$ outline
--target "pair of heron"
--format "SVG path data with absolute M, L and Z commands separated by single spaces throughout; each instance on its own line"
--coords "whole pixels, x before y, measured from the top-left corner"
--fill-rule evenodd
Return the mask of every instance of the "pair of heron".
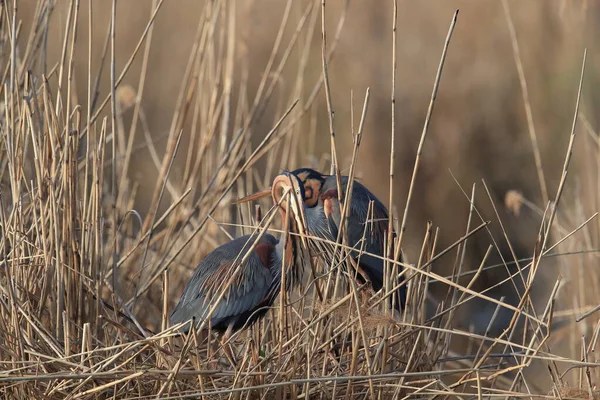
M 211 310 L 210 324 L 214 330 L 224 333 L 224 339 L 240 328 L 249 326 L 265 315 L 281 290 L 282 272 L 285 267 L 285 290 L 292 290 L 302 279 L 304 268 L 308 260 L 308 248 L 321 255 L 328 265 L 332 265 L 334 249 L 340 227 L 341 211 L 335 175 L 324 175 L 312 169 L 303 168 L 290 172 L 284 172 L 275 178 L 271 188 L 242 198 L 235 203 L 246 202 L 270 195 L 288 227 L 280 239 L 266 233 L 260 238 L 255 234 L 241 236 L 213 250 L 199 263 L 172 314 L 170 322 L 174 325 L 192 320 L 197 324 L 203 323 Z M 362 283 L 369 281 L 376 292 L 383 287 L 384 279 L 385 234 L 388 229 L 388 212 L 385 206 L 363 185 L 355 181 L 352 186 L 350 209 L 346 219 L 347 245 L 356 249 L 351 254 L 359 273 L 356 278 Z M 239 260 L 243 261 L 236 277 L 216 305 L 211 302 L 238 266 Z M 403 309 L 406 301 L 406 284 L 398 288 L 398 310 Z M 341 189 L 345 192 L 349 180 L 347 176 L 341 176 Z M 183 329 L 188 331 L 189 323 Z M 306 239 L 307 235 L 316 239 Z

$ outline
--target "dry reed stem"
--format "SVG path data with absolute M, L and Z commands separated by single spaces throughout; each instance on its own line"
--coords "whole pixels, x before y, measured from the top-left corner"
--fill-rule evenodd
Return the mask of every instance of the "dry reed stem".
M 452 19 L 445 42 L 435 79 L 431 97 L 421 136 L 418 147 L 412 176 L 408 191 L 406 204 L 401 225 L 397 243 L 397 252 L 402 247 L 403 237 L 405 231 L 413 192 L 416 178 L 419 167 L 420 158 L 422 153 L 424 144 L 434 107 L 436 97 L 440 82 L 444 64 L 447 52 L 457 19 L 459 10 L 456 10 Z
M 533 120 L 533 114 L 529 97 L 529 93 L 522 62 L 517 38 L 508 3 L 506 0 L 502 0 L 502 4 L 510 34 L 513 55 L 517 69 L 525 111 L 530 139 L 532 146 L 533 153 L 543 202 L 547 203 L 549 199 L 541 158 L 535 127 Z

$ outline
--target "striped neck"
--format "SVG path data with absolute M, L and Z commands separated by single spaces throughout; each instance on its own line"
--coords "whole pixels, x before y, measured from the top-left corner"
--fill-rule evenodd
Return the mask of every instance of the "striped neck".
M 286 290 L 290 291 L 301 282 L 303 277 L 306 257 L 306 252 L 298 235 L 299 231 L 297 228 L 297 224 L 294 218 L 290 216 L 288 219 L 288 227 L 287 231 L 285 230 L 276 246 L 276 250 L 274 253 L 272 270 L 275 276 L 281 280 L 282 266 L 285 266 L 286 286 Z M 280 210 L 285 222 L 285 210 Z

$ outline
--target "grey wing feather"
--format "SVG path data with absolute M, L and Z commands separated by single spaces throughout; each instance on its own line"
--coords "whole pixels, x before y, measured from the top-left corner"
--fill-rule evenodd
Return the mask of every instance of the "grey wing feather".
M 251 246 L 255 239 L 249 235 L 244 235 L 214 250 L 203 259 L 195 270 L 178 303 L 171 315 L 171 324 L 185 322 L 193 318 L 200 322 L 204 320 L 213 306 L 211 300 L 217 298 L 230 277 L 226 272 L 234 273 L 235 269 L 226 267 L 240 254 L 239 261 Z M 224 319 L 235 316 L 252 309 L 261 303 L 268 294 L 273 278 L 271 272 L 262 262 L 259 256 L 254 251 L 242 267 L 240 279 L 235 279 L 213 312 L 211 318 L 211 322 L 214 326 Z M 267 243 L 274 246 L 276 239 L 270 235 L 264 235 L 260 243 Z M 216 280 L 215 290 L 209 294 L 206 289 L 210 280 Z
M 384 257 L 386 254 L 384 246 L 386 233 L 389 226 L 389 214 L 386 206 L 363 185 L 355 180 L 353 186 L 351 207 L 347 223 L 349 245 L 360 249 L 359 241 L 364 237 L 366 242 L 364 246 L 365 252 Z M 360 260 L 371 280 L 375 290 L 379 290 L 383 285 L 384 276 L 383 275 L 384 263 L 382 259 L 363 253 Z M 403 308 L 406 301 L 406 286 L 402 286 L 399 290 L 399 306 Z M 322 191 L 337 188 L 335 178 L 326 180 Z M 342 190 L 346 190 L 349 179 L 346 175 L 342 179 Z M 369 212 L 369 203 L 373 201 L 372 213 Z M 339 226 L 339 216 L 335 223 Z
M 356 245 L 362 238 L 365 234 L 366 243 L 365 250 L 372 253 L 381 254 L 383 250 L 384 234 L 388 226 L 388 212 L 386 207 L 363 185 L 355 180 L 353 185 L 352 196 L 348 221 L 348 239 L 351 246 Z M 322 190 L 337 189 L 335 178 L 326 180 Z M 348 182 L 348 176 L 342 176 L 342 190 L 346 190 Z M 369 201 L 373 201 L 373 214 L 369 213 Z M 337 222 L 339 225 L 339 216 Z

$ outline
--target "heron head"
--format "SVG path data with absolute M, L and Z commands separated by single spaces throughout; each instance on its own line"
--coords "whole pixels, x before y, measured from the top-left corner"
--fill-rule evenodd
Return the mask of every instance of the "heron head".
M 299 168 L 290 173 L 294 175 L 302 182 L 304 189 L 304 201 L 307 207 L 311 208 L 317 205 L 326 176 L 313 169 L 307 168 Z
M 305 187 L 301 179 L 293 173 L 285 171 L 275 177 L 272 186 L 264 190 L 259 191 L 239 199 L 233 204 L 240 204 L 255 200 L 271 195 L 275 204 L 279 204 L 280 209 L 284 217 L 289 210 L 288 216 L 294 221 L 303 244 L 307 247 L 306 232 L 306 220 L 304 212 L 304 208 L 306 204 L 306 196 Z M 283 198 L 285 194 L 288 198 Z
M 304 213 L 304 205 L 305 192 L 303 184 L 297 176 L 287 171 L 275 177 L 271 189 L 271 193 L 274 203 L 279 205 L 280 209 L 285 218 L 286 212 L 289 216 L 293 220 L 298 231 L 296 233 L 300 234 L 300 238 L 305 246 L 307 246 L 306 236 L 306 221 Z
M 302 196 L 305 206 L 309 208 L 315 207 L 318 203 L 321 193 L 323 184 L 327 176 L 315 170 L 308 168 L 300 168 L 290 172 L 285 172 L 297 177 L 303 187 Z M 239 204 L 262 198 L 272 194 L 272 187 L 256 192 L 245 197 L 241 198 L 234 202 L 234 204 Z

